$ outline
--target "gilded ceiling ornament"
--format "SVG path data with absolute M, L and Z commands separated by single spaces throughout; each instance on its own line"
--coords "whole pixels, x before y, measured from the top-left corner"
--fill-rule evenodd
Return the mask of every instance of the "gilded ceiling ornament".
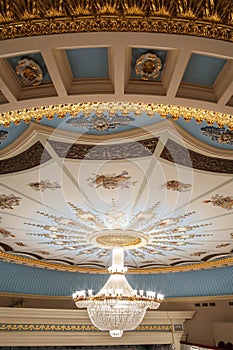
M 8 131 L 4 130 L 0 130 L 0 144 L 1 144 L 3 140 L 7 139 L 8 135 Z
M 0 23 L 2 28 L 0 35 L 0 40 L 22 37 L 80 32 L 98 32 L 102 31 L 115 32 L 144 32 L 169 34 L 188 35 L 229 41 L 233 41 L 232 26 L 232 5 L 231 1 L 209 1 L 205 0 L 181 1 L 174 0 L 168 1 L 157 1 L 153 0 L 146 2 L 145 1 L 119 0 L 110 1 L 108 0 L 84 1 L 62 0 L 49 0 L 33 1 L 29 3 L 23 0 L 16 1 L 7 1 L 7 5 L 1 7 Z
M 9 231 L 3 228 L 0 228 L 0 238 L 7 238 L 11 237 L 15 238 L 16 236 L 14 235 Z
M 135 65 L 135 71 L 138 76 L 143 80 L 155 80 L 159 75 L 162 68 L 162 66 L 160 58 L 155 55 L 157 54 L 150 53 L 146 53 L 138 58 Z
M 98 114 L 104 111 L 111 113 L 120 113 L 127 116 L 130 113 L 139 118 L 142 114 L 152 118 L 157 112 L 161 118 L 172 117 L 172 119 L 177 120 L 182 116 L 186 122 L 190 121 L 194 118 L 198 123 L 205 121 L 209 124 L 217 123 L 219 127 L 228 126 L 228 128 L 233 130 L 233 119 L 231 115 L 202 109 L 178 106 L 172 105 L 154 104 L 123 102 L 119 102 L 115 103 L 111 102 L 90 102 L 88 103 L 67 104 L 44 106 L 12 111 L 3 113 L 0 114 L 0 123 L 7 127 L 12 122 L 17 125 L 18 125 L 22 119 L 24 122 L 29 123 L 34 118 L 38 123 L 44 117 L 51 119 L 56 115 L 60 118 L 63 118 L 69 114 L 74 117 L 81 113 L 88 117 L 92 115 L 92 113 Z
M 189 213 L 182 216 L 173 217 L 156 220 L 159 203 L 145 210 L 141 210 L 133 216 L 129 217 L 124 211 L 117 208 L 114 200 L 111 208 L 102 215 L 83 210 L 73 204 L 69 203 L 76 216 L 72 221 L 64 217 L 58 217 L 44 213 L 38 213 L 55 222 L 53 225 L 40 225 L 32 223 L 27 224 L 40 230 L 40 232 L 31 232 L 26 234 L 46 238 L 38 244 L 53 245 L 55 250 L 60 251 L 70 251 L 74 250 L 78 255 L 90 255 L 95 254 L 100 257 L 107 255 L 106 251 L 120 244 L 128 248 L 128 256 L 136 256 L 139 258 L 144 258 L 151 255 L 166 255 L 166 251 L 177 251 L 184 250 L 186 246 L 188 247 L 202 244 L 200 238 L 210 236 L 213 234 L 198 233 L 194 230 L 210 225 L 182 225 L 182 220 L 195 213 Z
M 42 180 L 39 182 L 32 182 L 28 184 L 33 190 L 43 192 L 47 189 L 54 190 L 62 187 L 57 183 L 59 182 L 52 182 L 46 179 L 47 180 Z
M 201 130 L 204 135 L 208 137 L 213 141 L 215 141 L 220 144 L 228 144 L 233 145 L 233 131 L 231 130 L 227 130 L 225 127 L 221 128 L 210 126 L 205 126 L 207 127 L 202 127 Z
M 27 58 L 24 58 L 18 61 L 18 65 L 16 67 L 16 72 L 19 78 L 23 85 L 28 86 L 34 85 L 33 86 L 41 84 L 41 83 L 43 79 L 43 74 L 41 68 L 36 62 L 32 60 Z
M 205 200 L 204 199 L 203 203 L 211 203 L 215 206 L 218 206 L 224 209 L 229 210 L 233 209 L 233 197 L 229 196 L 225 196 L 217 194 L 211 197 L 211 199 Z
M 192 186 L 189 184 L 184 183 L 177 180 L 172 180 L 168 181 L 164 184 L 159 187 L 162 188 L 167 188 L 165 189 L 170 190 L 182 192 L 190 191 Z
M 126 188 L 130 188 L 131 185 L 135 185 L 137 183 L 131 181 L 131 176 L 128 175 L 128 171 L 123 170 L 122 173 L 118 174 L 92 174 L 95 175 L 95 178 L 90 176 L 87 180 L 90 186 L 95 186 L 95 188 L 104 187 L 102 188 L 110 189 L 114 189 L 119 188 L 123 189 Z
M 27 245 L 25 243 L 21 242 L 13 242 L 18 246 L 23 247 L 27 247 Z
M 19 205 L 22 198 L 20 197 L 15 196 L 14 194 L 8 195 L 3 194 L 1 195 L 0 196 L 0 208 L 3 209 L 13 209 L 14 206 L 18 206 Z
M 74 127 L 79 127 L 79 128 L 83 127 L 89 129 L 87 130 L 92 130 L 99 131 L 99 132 L 108 130 L 115 129 L 120 126 L 126 126 L 132 122 L 135 121 L 135 118 L 128 116 L 124 116 L 117 114 L 113 115 L 115 116 L 111 116 L 104 114 L 100 114 L 102 115 L 95 115 L 89 116 L 81 115 L 77 117 L 68 119 L 66 123 L 73 126 Z
M 224 243 L 217 245 L 216 248 L 223 248 L 230 245 L 230 243 Z
M 200 252 L 195 252 L 191 254 L 190 255 L 190 256 L 199 257 L 202 255 L 207 254 L 207 252 L 206 251 L 202 252 L 198 251 Z

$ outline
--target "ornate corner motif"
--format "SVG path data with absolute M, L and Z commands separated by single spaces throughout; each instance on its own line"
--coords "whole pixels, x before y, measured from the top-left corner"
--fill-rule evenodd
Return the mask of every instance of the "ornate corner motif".
M 5 0 L 1 6 L 0 25 L 1 25 L 0 40 L 32 36 L 65 33 L 94 32 L 106 31 L 110 32 L 142 32 L 175 34 L 209 38 L 228 41 L 233 41 L 232 10 L 232 6 L 231 1 L 211 1 L 193 0 L 192 2 L 171 0 L 167 2 L 152 0 L 148 1 L 134 2 L 130 0 L 115 0 L 111 1 L 105 0 L 90 1 L 84 0 L 75 1 L 71 0 L 50 1 L 44 0 L 27 1 L 21 0 L 16 2 L 12 0 Z
M 31 86 L 31 85 L 35 86 L 41 84 L 41 83 L 43 79 L 43 75 L 41 67 L 34 61 L 30 59 L 26 58 L 22 58 L 24 59 L 19 60 L 15 70 L 19 78 L 23 85 L 27 86 Z
M 12 121 L 17 126 L 22 120 L 26 123 L 30 123 L 33 118 L 38 122 L 40 122 L 44 116 L 45 117 L 50 120 L 56 115 L 60 118 L 64 118 L 68 115 L 75 117 L 80 113 L 88 117 L 93 113 L 98 114 L 108 111 L 110 115 L 119 113 L 123 116 L 128 116 L 130 113 L 136 117 L 140 117 L 144 113 L 151 119 L 157 112 L 161 118 L 170 118 L 176 120 L 182 117 L 188 122 L 194 118 L 198 124 L 205 120 L 210 125 L 217 123 L 219 127 L 228 126 L 228 128 L 233 130 L 233 119 L 231 115 L 202 109 L 171 105 L 136 103 L 130 103 L 120 102 L 116 103 L 110 102 L 90 102 L 88 103 L 67 104 L 61 105 L 55 105 L 36 107 L 29 109 L 16 110 L 0 114 L 0 123 L 8 127 Z
M 138 76 L 143 80 L 155 80 L 159 75 L 162 68 L 161 59 L 154 54 L 152 53 L 146 53 L 138 58 L 135 65 L 135 71 Z
M 225 127 L 221 128 L 210 126 L 205 126 L 207 127 L 202 127 L 201 130 L 204 135 L 210 138 L 210 140 L 214 141 L 222 145 L 224 144 L 228 144 L 233 145 L 233 130 L 227 130 Z
M 233 161 L 230 159 L 222 159 L 214 157 L 210 157 L 196 152 L 186 148 L 172 140 L 169 138 L 166 144 L 160 155 L 160 157 L 169 161 L 178 164 L 188 167 L 196 169 L 205 171 L 229 174 L 233 174 Z
M 66 123 L 74 127 L 83 128 L 85 128 L 89 130 L 94 130 L 99 132 L 104 131 L 115 129 L 121 126 L 126 126 L 130 124 L 131 122 L 135 121 L 135 118 L 128 116 L 123 116 L 116 113 L 112 116 L 104 114 L 98 115 L 96 115 L 86 116 L 82 114 L 77 117 L 68 119 Z
M 21 153 L 13 157 L 0 160 L 0 174 L 6 174 L 24 170 L 29 169 L 42 164 L 50 160 L 52 158 L 51 157 L 48 152 L 47 152 L 39 141 L 36 142 L 36 143 Z
M 0 130 L 0 145 L 2 142 L 3 141 L 6 139 L 7 139 L 8 135 L 8 131 L 4 130 Z

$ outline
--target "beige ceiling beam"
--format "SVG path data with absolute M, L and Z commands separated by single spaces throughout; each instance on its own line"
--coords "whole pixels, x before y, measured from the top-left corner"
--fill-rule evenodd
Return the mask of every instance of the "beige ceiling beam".
M 67 89 L 64 82 L 62 78 L 62 76 L 67 76 L 67 69 L 66 72 L 60 72 L 60 71 L 57 65 L 53 50 L 46 48 L 42 48 L 41 53 L 44 60 L 50 76 L 51 78 L 57 93 L 59 97 L 66 96 L 67 96 Z
M 178 89 L 181 82 L 187 66 L 192 53 L 190 50 L 184 49 L 180 49 L 172 51 L 168 52 L 168 57 L 166 65 L 166 67 L 163 78 L 163 85 L 166 91 L 166 94 L 168 98 L 175 97 Z
M 6 98 L 9 102 L 10 103 L 17 103 L 17 96 L 19 96 L 20 92 L 19 84 L 9 66 L 5 60 L 1 59 L 0 62 L 0 89 Z
M 233 61 L 231 60 L 226 63 L 222 71 L 218 77 L 214 85 L 214 87 L 215 93 L 218 99 L 218 104 L 225 106 L 227 103 L 233 95 Z
M 127 66 L 128 62 L 130 62 L 130 48 L 126 46 L 119 43 L 116 43 L 114 46 L 109 49 L 109 55 L 110 71 L 109 69 L 110 75 L 110 79 L 113 81 L 116 100 L 122 100 L 122 98 L 124 94 L 125 87 L 129 78 L 130 71 L 130 67 Z

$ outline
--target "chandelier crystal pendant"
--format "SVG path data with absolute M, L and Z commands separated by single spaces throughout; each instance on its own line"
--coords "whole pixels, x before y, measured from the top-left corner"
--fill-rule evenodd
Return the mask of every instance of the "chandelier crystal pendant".
M 73 294 L 73 298 L 78 308 L 86 308 L 92 324 L 101 331 L 109 331 L 112 337 L 121 337 L 124 331 L 134 330 L 142 321 L 145 315 L 147 308 L 154 309 L 158 308 L 164 297 L 162 294 L 157 294 L 152 291 L 145 291 L 141 290 L 137 291 L 132 289 L 124 275 L 127 269 L 124 266 L 124 249 L 117 247 L 113 249 L 112 266 L 108 269 L 111 275 L 105 285 L 96 295 L 93 295 L 92 290 L 84 291 L 86 290 L 77 291 Z

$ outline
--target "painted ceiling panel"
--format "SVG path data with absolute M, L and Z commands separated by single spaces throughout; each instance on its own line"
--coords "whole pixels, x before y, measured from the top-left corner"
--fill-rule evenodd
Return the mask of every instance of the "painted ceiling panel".
M 72 49 L 66 50 L 66 54 L 71 68 L 74 79 L 97 78 L 108 78 L 108 49 L 103 47 L 101 48 L 90 48 Z
M 29 264 L 35 257 L 37 262 L 73 266 L 106 268 L 109 264 L 111 256 L 111 248 L 117 244 L 127 247 L 126 264 L 131 269 L 179 266 L 201 263 L 220 256 L 230 257 L 233 246 L 232 236 L 228 233 L 231 228 L 231 219 L 232 199 L 231 195 L 232 180 L 230 175 L 195 170 L 190 166 L 183 166 L 176 163 L 176 155 L 173 162 L 167 162 L 164 158 L 160 158 L 160 153 L 169 138 L 177 138 L 165 120 L 162 128 L 152 134 L 145 134 L 145 139 L 136 141 L 131 137 L 120 143 L 117 138 L 90 145 L 76 137 L 72 142 L 73 134 L 56 132 L 51 128 L 37 128 L 37 133 L 29 133 L 35 140 L 40 139 L 51 159 L 39 166 L 1 176 L 1 238 L 0 242 L 2 254 L 6 253 L 27 260 Z M 23 149 L 32 144 L 29 136 Z M 148 154 L 148 149 L 150 143 L 154 145 Z M 186 143 L 180 139 L 179 143 L 184 147 Z M 216 230 L 213 237 L 212 226 Z M 91 150 L 93 157 L 87 155 Z M 43 133 L 47 130 L 46 139 Z M 63 152 L 64 144 L 67 150 Z
M 225 59 L 197 54 L 192 54 L 184 75 L 182 81 L 184 82 L 212 87 L 216 79 L 220 73 L 227 61 Z

